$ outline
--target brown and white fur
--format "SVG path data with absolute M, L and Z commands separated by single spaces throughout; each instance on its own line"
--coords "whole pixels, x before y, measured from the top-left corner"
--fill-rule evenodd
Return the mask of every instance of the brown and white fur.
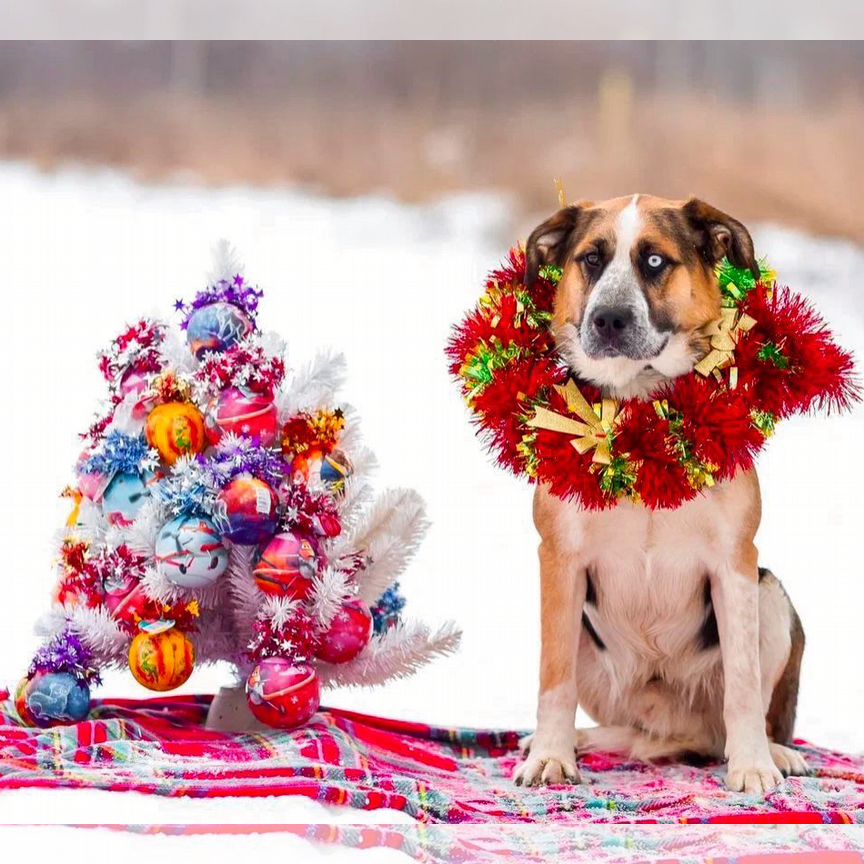
M 626 502 L 601 512 L 586 511 L 537 488 L 533 515 L 540 537 L 542 644 L 537 730 L 525 744 L 526 756 L 513 775 L 520 785 L 580 782 L 576 755 L 595 749 L 622 751 L 644 760 L 695 754 L 728 760 L 727 785 L 732 790 L 763 794 L 780 784 L 783 775 L 807 773 L 807 764 L 791 744 L 804 635 L 796 612 L 777 578 L 759 567 L 754 539 L 762 513 L 756 472 L 741 472 L 678 509 L 654 511 Z M 639 195 L 564 208 L 537 228 L 528 240 L 526 282 L 530 284 L 545 263 L 563 268 L 556 299 L 553 326 L 559 349 L 576 374 L 616 398 L 649 398 L 662 383 L 688 372 L 708 349 L 702 328 L 720 315 L 720 293 L 713 267 L 723 256 L 758 273 L 750 235 L 741 223 L 695 198 L 685 202 Z M 577 705 L 581 705 L 599 727 L 574 730 Z

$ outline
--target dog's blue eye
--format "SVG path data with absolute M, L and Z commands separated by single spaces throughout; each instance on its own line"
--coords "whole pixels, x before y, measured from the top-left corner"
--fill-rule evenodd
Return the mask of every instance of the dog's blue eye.
M 589 267 L 593 268 L 600 265 L 601 261 L 599 253 L 595 252 L 590 252 L 583 256 L 584 261 Z
M 665 263 L 665 259 L 661 255 L 657 254 L 652 254 L 648 256 L 646 263 L 651 270 L 658 270 L 662 268 Z

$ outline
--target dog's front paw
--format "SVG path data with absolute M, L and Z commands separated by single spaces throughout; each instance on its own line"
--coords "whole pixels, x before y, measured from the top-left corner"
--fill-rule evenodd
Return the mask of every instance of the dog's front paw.
M 513 778 L 516 784 L 528 786 L 545 785 L 576 784 L 581 783 L 581 777 L 575 763 L 575 752 L 563 753 L 546 752 L 537 748 L 532 748 L 528 756 L 519 764 L 514 772 Z
M 797 749 L 770 742 L 769 747 L 774 763 L 784 776 L 805 776 L 810 773 L 810 769 L 806 761 Z
M 760 758 L 741 760 L 730 758 L 727 771 L 726 785 L 731 791 L 742 792 L 755 795 L 763 795 L 774 790 L 783 782 L 783 776 L 770 755 L 766 753 L 764 758 Z

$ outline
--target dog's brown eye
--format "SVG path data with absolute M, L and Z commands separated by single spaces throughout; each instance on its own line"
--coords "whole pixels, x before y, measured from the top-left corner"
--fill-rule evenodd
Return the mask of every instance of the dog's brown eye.
M 589 252 L 583 256 L 583 260 L 586 265 L 591 268 L 595 268 L 599 266 L 601 262 L 601 258 L 598 252 Z

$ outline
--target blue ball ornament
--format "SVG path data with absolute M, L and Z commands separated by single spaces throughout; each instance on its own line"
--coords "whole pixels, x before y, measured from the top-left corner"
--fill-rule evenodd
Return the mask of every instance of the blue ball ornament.
M 228 350 L 246 337 L 253 329 L 253 323 L 245 311 L 231 303 L 219 301 L 197 309 L 192 312 L 187 323 L 187 340 L 195 356 L 199 358 L 206 352 L 222 352 Z
M 212 520 L 205 516 L 181 515 L 168 522 L 161 530 L 156 540 L 155 555 L 159 572 L 177 586 L 192 589 L 205 587 L 214 583 L 227 569 L 229 556 L 221 535 Z
M 106 488 L 103 498 L 103 510 L 109 521 L 130 523 L 135 519 L 151 493 L 151 488 L 156 476 L 151 472 L 142 473 L 136 472 L 121 472 L 116 474 Z
M 38 672 L 31 680 L 23 695 L 27 712 L 37 726 L 45 728 L 55 725 L 63 725 L 80 722 L 86 718 L 90 705 L 90 691 L 88 685 L 67 672 Z

